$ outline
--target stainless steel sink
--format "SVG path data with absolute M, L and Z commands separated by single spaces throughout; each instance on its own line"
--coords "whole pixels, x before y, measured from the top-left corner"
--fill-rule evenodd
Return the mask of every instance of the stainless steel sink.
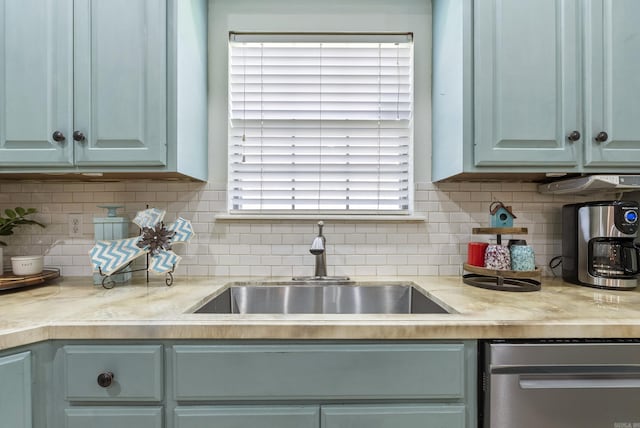
M 422 293 L 410 282 L 365 282 L 320 280 L 316 281 L 257 282 L 240 282 L 230 283 L 225 290 L 196 309 L 193 313 L 279 314 L 445 314 L 450 312 Z

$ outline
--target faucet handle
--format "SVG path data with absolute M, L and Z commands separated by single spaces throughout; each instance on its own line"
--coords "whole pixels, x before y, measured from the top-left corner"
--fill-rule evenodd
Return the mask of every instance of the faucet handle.
M 323 253 L 324 253 L 325 249 L 324 243 L 322 238 L 319 236 L 313 240 L 310 250 L 311 254 L 315 255 L 319 255 Z
M 313 239 L 311 247 L 310 252 L 315 255 L 319 255 L 324 253 L 325 249 L 325 239 L 322 233 L 324 222 L 320 220 L 317 224 L 319 229 L 318 235 Z

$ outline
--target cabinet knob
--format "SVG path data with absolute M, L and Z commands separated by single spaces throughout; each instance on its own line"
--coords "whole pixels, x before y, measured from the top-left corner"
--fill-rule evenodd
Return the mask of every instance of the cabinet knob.
M 578 141 L 581 137 L 581 135 L 579 131 L 573 131 L 567 136 L 568 140 L 573 142 Z
M 110 386 L 111 385 L 114 378 L 114 374 L 111 372 L 103 372 L 98 375 L 97 380 L 98 385 L 104 388 L 106 388 Z
M 596 135 L 595 140 L 596 141 L 600 143 L 604 142 L 608 140 L 608 135 L 606 132 L 602 131 L 603 132 L 600 132 Z
M 78 142 L 82 142 L 86 140 L 86 138 L 84 134 L 80 131 L 74 131 L 73 135 L 73 139 Z
M 63 133 L 59 131 L 55 131 L 52 135 L 53 140 L 57 142 L 62 142 L 66 139 Z

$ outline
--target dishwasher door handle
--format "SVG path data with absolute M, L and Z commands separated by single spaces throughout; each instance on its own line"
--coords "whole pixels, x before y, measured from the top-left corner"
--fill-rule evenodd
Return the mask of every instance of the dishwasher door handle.
M 519 375 L 519 385 L 521 389 L 603 389 L 608 388 L 623 389 L 640 389 L 640 377 L 620 375 L 603 375 L 594 374 L 590 375 L 572 375 L 568 376 L 556 375 L 545 376 L 537 375 Z

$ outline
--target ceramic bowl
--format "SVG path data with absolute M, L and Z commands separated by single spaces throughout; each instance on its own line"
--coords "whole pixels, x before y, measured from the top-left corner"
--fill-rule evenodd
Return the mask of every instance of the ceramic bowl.
M 35 275 L 41 273 L 43 270 L 43 256 L 15 256 L 11 258 L 12 270 L 15 275 Z

